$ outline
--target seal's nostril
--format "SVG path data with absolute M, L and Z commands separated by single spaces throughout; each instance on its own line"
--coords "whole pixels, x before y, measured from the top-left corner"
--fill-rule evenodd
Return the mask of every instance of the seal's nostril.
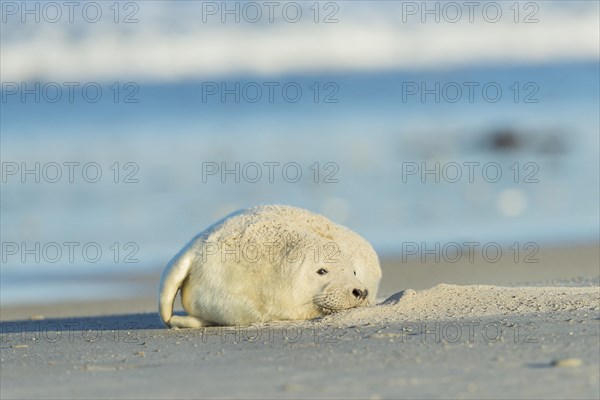
M 357 298 L 361 298 L 363 296 L 363 292 L 362 291 L 358 289 L 354 289 L 352 292 L 353 295 Z
M 367 298 L 368 294 L 368 290 L 366 288 L 363 292 L 363 299 Z

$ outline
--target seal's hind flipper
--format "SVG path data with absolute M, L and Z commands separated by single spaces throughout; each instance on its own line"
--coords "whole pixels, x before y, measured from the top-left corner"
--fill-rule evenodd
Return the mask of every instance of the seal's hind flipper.
M 199 328 L 207 326 L 210 326 L 210 324 L 196 317 L 190 316 L 181 316 L 175 315 L 170 318 L 168 325 L 173 329 L 186 328 Z
M 161 280 L 159 295 L 159 312 L 162 322 L 168 327 L 173 327 L 172 320 L 186 318 L 179 316 L 173 316 L 173 307 L 176 296 L 186 278 L 188 277 L 193 260 L 193 254 L 187 251 L 189 246 L 187 246 L 170 261 L 163 274 Z M 190 326 L 180 326 L 183 327 L 192 327 Z

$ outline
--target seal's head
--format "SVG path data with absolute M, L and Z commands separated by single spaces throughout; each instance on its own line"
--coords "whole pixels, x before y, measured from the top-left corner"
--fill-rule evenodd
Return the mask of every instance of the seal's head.
M 296 312 L 312 317 L 316 317 L 351 308 L 371 306 L 375 304 L 381 273 L 376 254 L 366 242 L 350 231 L 332 232 L 326 236 L 319 234 L 308 234 L 304 231 L 288 231 L 280 235 L 276 264 L 281 266 L 281 274 L 288 276 L 283 280 L 288 282 L 289 291 L 297 304 Z
M 312 296 L 312 303 L 324 314 L 328 314 L 337 311 L 346 309 L 371 305 L 369 298 L 369 291 L 366 285 L 357 279 L 357 271 L 350 267 L 341 267 L 334 265 L 324 265 L 315 270 L 310 278 L 315 287 L 319 288 L 318 293 Z

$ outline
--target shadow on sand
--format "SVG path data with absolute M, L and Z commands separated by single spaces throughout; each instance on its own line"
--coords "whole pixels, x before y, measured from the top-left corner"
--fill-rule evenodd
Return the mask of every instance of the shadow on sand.
M 4 321 L 0 322 L 0 334 L 44 333 L 49 334 L 53 332 L 96 331 L 113 331 L 136 330 L 161 329 L 165 328 L 160 319 L 157 313 L 145 313 L 141 314 L 128 314 L 104 316 L 79 317 L 59 318 L 52 318 L 40 320 L 24 320 Z

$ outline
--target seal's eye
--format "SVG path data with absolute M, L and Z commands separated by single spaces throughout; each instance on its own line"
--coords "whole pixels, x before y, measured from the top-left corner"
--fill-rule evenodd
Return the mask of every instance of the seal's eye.
M 318 270 L 317 273 L 317 274 L 321 275 L 324 275 L 328 273 L 328 271 L 326 269 L 322 268 Z

